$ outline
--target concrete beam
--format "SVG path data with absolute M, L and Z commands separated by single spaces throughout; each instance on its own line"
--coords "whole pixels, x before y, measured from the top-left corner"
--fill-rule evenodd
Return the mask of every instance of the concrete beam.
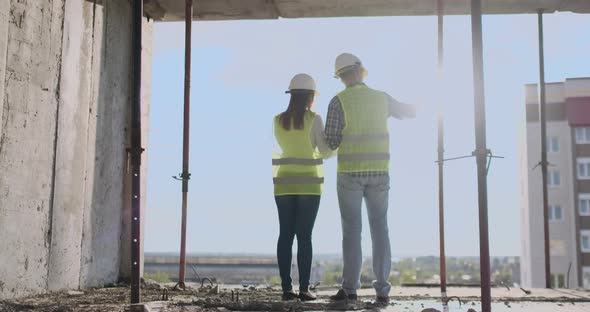
M 286 0 L 200 0 L 195 7 L 193 20 L 224 20 L 257 19 L 298 18 L 331 17 L 374 16 L 394 16 L 437 15 L 436 1 L 429 0 Z M 515 14 L 536 13 L 539 8 L 543 8 L 547 13 L 558 11 L 567 11 L 579 13 L 590 13 L 590 1 L 562 0 L 486 0 L 483 5 L 483 14 Z M 155 8 L 154 19 L 164 21 L 179 21 L 184 20 L 184 0 L 145 0 L 146 8 Z M 470 11 L 470 0 L 445 0 L 444 15 L 468 15 Z

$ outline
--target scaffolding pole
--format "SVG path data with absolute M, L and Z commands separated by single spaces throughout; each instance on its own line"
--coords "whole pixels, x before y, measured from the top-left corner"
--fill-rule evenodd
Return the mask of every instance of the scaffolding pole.
M 538 26 L 539 72 L 539 82 L 538 95 L 540 115 L 541 141 L 541 161 L 540 163 L 542 175 L 543 219 L 544 249 L 545 271 L 545 288 L 551 288 L 550 257 L 549 231 L 548 212 L 547 168 L 548 169 L 547 153 L 546 116 L 546 103 L 545 80 L 544 57 L 544 46 L 543 23 L 543 9 L 538 9 Z
M 487 180 L 487 158 L 490 153 L 487 148 L 486 143 L 486 128 L 485 105 L 484 80 L 483 55 L 482 28 L 482 0 L 471 0 L 471 7 L 472 41 L 473 65 L 474 95 L 475 131 L 476 148 L 473 154 L 476 156 L 478 191 L 479 221 L 480 255 L 481 300 L 482 308 L 482 312 L 491 312 L 491 292 L 489 246 L 488 219 Z
M 441 296 L 443 300 L 447 298 L 446 287 L 446 268 L 444 222 L 444 170 L 444 134 L 443 111 L 441 101 L 443 101 L 442 92 L 439 92 L 438 133 L 438 174 L 439 214 L 439 237 L 440 243 L 439 250 L 440 252 L 439 261 Z M 443 83 L 443 30 L 443 0 L 437 0 L 438 30 L 438 66 L 437 70 L 438 74 L 438 90 L 442 90 L 444 88 Z
M 193 0 L 185 0 L 185 61 L 184 84 L 184 102 L 183 125 L 183 149 L 182 172 L 180 176 L 182 183 L 182 214 L 181 237 L 180 259 L 179 268 L 179 278 L 177 286 L 185 290 L 186 245 L 187 211 L 188 182 L 190 178 L 189 167 L 189 151 L 190 117 L 190 79 L 191 57 L 191 33 L 193 6 Z
M 141 222 L 140 189 L 141 178 L 140 180 L 141 156 L 143 149 L 141 143 L 141 74 L 142 52 L 142 34 L 143 0 L 133 0 L 132 53 L 132 68 L 133 72 L 131 110 L 131 145 L 128 151 L 131 162 L 131 216 L 132 216 L 131 225 L 131 304 L 141 303 L 140 282 L 141 252 L 140 248 L 141 244 Z

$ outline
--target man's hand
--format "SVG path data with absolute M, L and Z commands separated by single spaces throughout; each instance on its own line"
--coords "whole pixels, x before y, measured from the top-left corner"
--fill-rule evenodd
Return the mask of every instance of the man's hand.
M 399 119 L 408 119 L 416 117 L 417 106 L 400 102 L 388 95 L 390 114 L 393 117 Z
M 419 109 L 419 105 L 415 105 L 402 103 L 404 107 L 404 114 L 403 112 L 404 117 L 402 118 L 416 118 L 417 110 Z

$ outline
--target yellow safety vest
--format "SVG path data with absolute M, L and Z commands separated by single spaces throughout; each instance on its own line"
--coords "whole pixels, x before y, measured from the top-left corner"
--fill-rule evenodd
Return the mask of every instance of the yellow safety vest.
M 340 101 L 345 117 L 345 127 L 342 132 L 342 141 L 338 151 L 338 172 L 360 172 L 375 171 L 388 172 L 390 163 L 389 144 L 389 132 L 387 122 L 389 115 L 389 102 L 387 96 L 384 92 L 371 89 L 364 85 L 357 85 L 346 89 L 337 95 Z
M 274 195 L 320 195 L 322 191 L 324 177 L 323 172 L 323 160 L 316 148 L 312 146 L 311 139 L 311 131 L 316 115 L 314 112 L 307 111 L 304 117 L 304 125 L 303 129 L 294 129 L 293 125 L 290 130 L 285 130 L 281 125 L 279 121 L 279 115 L 275 116 L 274 123 L 274 133 L 278 143 L 282 151 L 282 155 L 273 155 L 272 163 L 273 169 Z

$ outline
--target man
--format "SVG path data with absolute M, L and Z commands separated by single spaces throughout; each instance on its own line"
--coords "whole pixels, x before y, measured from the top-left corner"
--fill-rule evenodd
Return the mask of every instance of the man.
M 376 293 L 376 304 L 388 304 L 391 285 L 388 280 L 391 268 L 391 254 L 387 220 L 389 181 L 389 134 L 387 121 L 390 116 L 400 119 L 415 117 L 415 106 L 400 103 L 387 94 L 367 87 L 363 82 L 367 72 L 358 57 L 348 53 L 343 53 L 336 58 L 334 75 L 342 81 L 346 88 L 332 99 L 329 105 L 325 130 L 326 140 L 331 149 L 338 150 L 338 166 L 337 189 L 343 233 L 343 278 L 342 287 L 335 296 L 331 296 L 331 300 L 357 300 L 357 291 L 360 287 L 360 276 L 362 261 L 361 237 L 362 214 L 361 209 L 362 199 L 365 199 L 372 241 L 372 251 L 373 269 L 376 279 L 373 283 Z

